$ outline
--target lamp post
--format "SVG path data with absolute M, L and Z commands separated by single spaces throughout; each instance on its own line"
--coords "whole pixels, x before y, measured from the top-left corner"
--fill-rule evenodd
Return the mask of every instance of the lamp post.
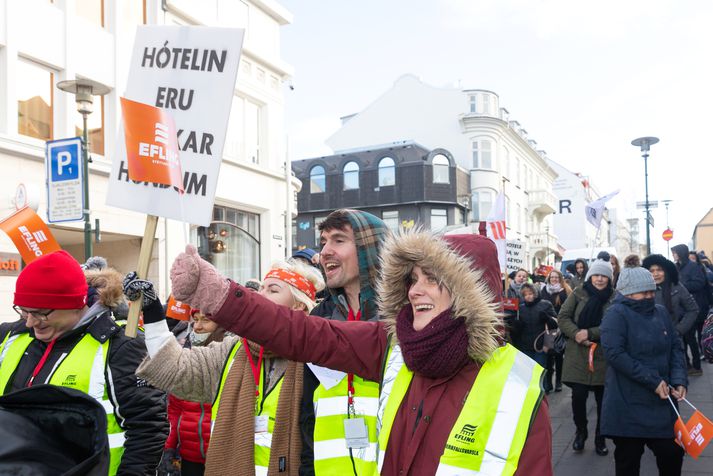
M 647 255 L 651 254 L 650 229 L 650 209 L 648 191 L 648 172 L 647 161 L 649 154 L 650 146 L 659 142 L 659 139 L 655 137 L 640 137 L 631 142 L 632 146 L 640 147 L 641 154 L 644 159 L 645 169 L 645 209 L 646 231 Z
M 666 229 L 669 230 L 669 206 L 672 201 L 673 200 L 662 200 L 662 203 L 664 203 L 666 211 Z M 671 259 L 670 258 L 670 239 L 666 239 L 667 245 L 667 258 Z
M 93 112 L 93 96 L 104 96 L 112 90 L 107 86 L 95 81 L 86 79 L 77 79 L 75 80 L 66 80 L 57 83 L 57 88 L 63 91 L 74 94 L 78 112 L 82 115 L 83 119 L 82 153 L 83 181 L 83 199 L 84 207 L 83 211 L 84 223 L 84 255 L 85 260 L 92 256 L 92 240 L 91 236 L 92 230 L 90 220 L 89 187 L 89 163 L 91 159 L 89 155 L 89 143 L 87 123 L 88 115 Z

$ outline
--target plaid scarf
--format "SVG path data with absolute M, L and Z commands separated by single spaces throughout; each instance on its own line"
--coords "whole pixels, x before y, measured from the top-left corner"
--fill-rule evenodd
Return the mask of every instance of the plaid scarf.
M 381 267 L 379 257 L 380 250 L 389 230 L 381 219 L 367 212 L 351 209 L 345 209 L 354 233 L 360 274 L 360 298 L 361 320 L 365 321 L 376 316 L 377 312 L 375 286 Z M 329 289 L 335 302 L 340 305 L 337 297 L 342 289 Z M 343 310 L 346 316 L 347 310 Z

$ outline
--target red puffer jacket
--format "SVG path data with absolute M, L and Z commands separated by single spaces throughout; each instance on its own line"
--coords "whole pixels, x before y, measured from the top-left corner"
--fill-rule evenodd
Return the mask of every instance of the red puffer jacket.
M 165 444 L 165 449 L 173 449 L 178 448 L 181 458 L 191 462 L 205 464 L 210 437 L 211 425 L 211 404 L 203 404 L 179 399 L 173 395 L 169 395 L 168 408 L 168 416 L 170 423 L 170 433 Z

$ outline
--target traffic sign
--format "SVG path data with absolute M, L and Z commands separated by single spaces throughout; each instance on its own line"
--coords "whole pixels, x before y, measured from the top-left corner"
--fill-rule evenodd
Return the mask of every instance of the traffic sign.
M 48 223 L 82 220 L 84 207 L 82 161 L 82 141 L 80 137 L 47 141 L 45 159 L 48 196 Z
M 669 241 L 672 240 L 673 236 L 673 230 L 672 230 L 669 228 L 668 228 L 662 233 L 662 237 L 665 241 Z
M 650 212 L 648 214 L 647 220 L 651 227 L 654 227 L 654 219 Z
M 654 209 L 658 207 L 658 201 L 656 200 L 649 200 L 648 204 L 648 208 L 650 209 Z M 641 202 L 636 202 L 637 209 L 645 209 L 646 207 L 646 202 L 644 201 L 639 201 Z

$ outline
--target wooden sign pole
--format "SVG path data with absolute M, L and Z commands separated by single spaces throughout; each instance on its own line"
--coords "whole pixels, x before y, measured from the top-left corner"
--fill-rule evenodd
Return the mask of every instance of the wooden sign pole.
M 153 249 L 153 245 L 158 221 L 158 217 L 153 215 L 147 215 L 145 229 L 141 245 L 138 263 L 136 271 L 139 278 L 144 280 L 147 277 Z M 136 301 L 132 301 L 132 304 L 129 309 L 125 331 L 125 335 L 134 338 L 137 334 L 139 316 L 142 306 L 143 292 Z

